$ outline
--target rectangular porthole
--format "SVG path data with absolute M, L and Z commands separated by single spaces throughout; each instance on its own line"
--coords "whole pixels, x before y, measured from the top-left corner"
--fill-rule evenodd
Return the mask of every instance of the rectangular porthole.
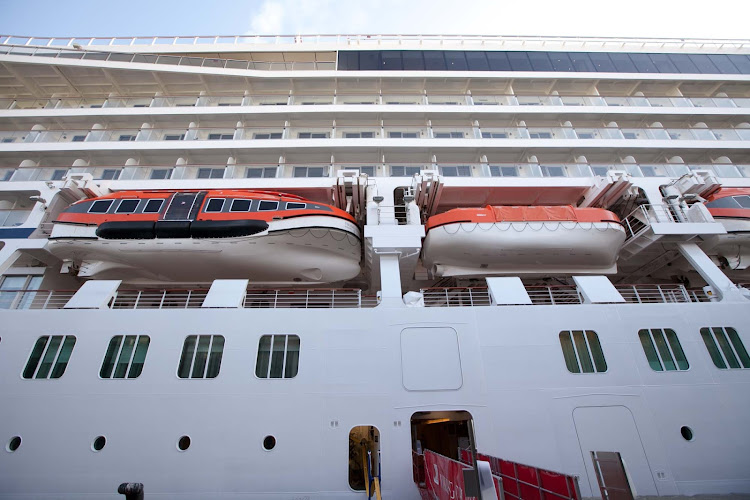
M 292 378 L 296 376 L 298 372 L 300 341 L 298 335 L 264 335 L 260 338 L 257 357 L 255 374 L 259 378 Z
M 564 331 L 560 332 L 559 337 L 567 369 L 572 373 L 599 373 L 607 371 L 607 366 L 599 340 L 596 332 L 588 330 L 584 331 L 578 330 L 572 331 Z
M 90 213 L 107 213 L 113 202 L 113 200 L 99 200 L 94 202 L 91 206 L 88 211 Z
M 112 338 L 107 349 L 100 371 L 100 378 L 115 378 L 119 379 L 126 378 L 136 378 L 141 374 L 145 360 L 150 341 L 150 337 L 143 335 L 139 336 L 133 335 L 124 336 L 120 335 Z
M 250 211 L 252 200 L 244 199 L 234 199 L 231 205 L 230 212 L 245 212 Z
M 31 354 L 23 372 L 23 378 L 28 379 L 34 378 L 39 379 L 60 378 L 63 374 L 66 368 L 76 341 L 76 336 L 65 336 L 58 335 L 54 336 L 44 336 L 40 337 L 35 344 Z
M 701 335 L 711 358 L 716 367 L 720 369 L 731 369 L 750 368 L 750 357 L 743 343 L 735 329 L 730 327 L 705 327 L 700 330 Z
M 151 199 L 147 201 L 147 202 L 143 211 L 145 213 L 159 213 L 163 204 L 164 200 L 160 199 Z
M 222 357 L 224 345 L 224 337 L 220 335 L 192 335 L 187 337 L 184 343 L 178 370 L 178 378 L 215 378 L 219 373 Z
M 654 371 L 680 371 L 689 369 L 689 365 L 678 338 L 675 332 L 671 329 L 641 329 L 638 333 L 641 344 L 650 366 Z
M 134 213 L 140 201 L 141 200 L 135 199 L 125 199 L 121 200 L 115 212 L 119 214 L 122 213 Z
M 261 211 L 269 211 L 278 210 L 278 208 L 279 202 L 275 201 L 260 201 L 258 210 Z
M 224 205 L 225 199 L 221 198 L 222 199 L 209 199 L 206 205 L 205 212 L 221 212 Z

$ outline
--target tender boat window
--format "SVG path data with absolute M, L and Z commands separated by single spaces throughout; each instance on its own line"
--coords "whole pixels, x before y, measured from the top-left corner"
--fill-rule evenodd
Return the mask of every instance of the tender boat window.
M 701 335 L 711 358 L 716 367 L 720 369 L 731 369 L 750 368 L 750 357 L 743 343 L 735 329 L 730 327 L 705 327 L 700 330 Z
M 94 202 L 91 206 L 88 211 L 90 213 L 107 213 L 109 209 L 113 203 L 113 200 L 99 200 Z
M 736 209 L 741 208 L 740 204 L 732 197 L 725 197 L 706 203 L 706 208 L 727 208 Z
M 734 198 L 739 204 L 742 208 L 750 208 L 750 196 L 735 196 Z
M 219 373 L 224 345 L 224 337 L 220 335 L 192 335 L 187 337 L 184 343 L 178 370 L 178 378 L 215 378 Z
M 164 200 L 160 199 L 151 199 L 147 201 L 144 210 L 143 208 L 143 213 L 159 213 L 164 202 Z
M 214 198 L 213 199 L 209 199 L 206 205 L 205 212 L 221 212 L 224 205 L 225 199 L 221 198 L 220 199 Z
M 34 378 L 39 379 L 60 378 L 63 374 L 66 368 L 76 341 L 76 336 L 68 336 L 57 335 L 53 336 L 41 336 L 36 342 L 23 372 L 23 378 L 28 379 Z
M 286 203 L 286 204 L 286 209 L 289 210 L 298 210 L 307 208 L 305 203 L 289 202 Z
M 139 204 L 140 200 L 136 199 L 125 199 L 121 200 L 115 212 L 116 213 L 134 213 Z
M 258 210 L 261 211 L 269 211 L 278 210 L 278 208 L 279 202 L 275 201 L 260 201 Z
M 232 201 L 230 212 L 245 212 L 250 211 L 252 200 L 244 199 L 236 199 Z
M 572 373 L 586 373 L 605 372 L 607 368 L 606 362 L 596 332 L 588 330 L 585 331 L 577 330 L 575 331 L 564 331 L 560 332 L 559 337 L 567 369 Z
M 676 334 L 672 329 L 641 329 L 638 333 L 645 354 L 652 369 L 656 371 L 668 371 L 687 370 L 689 365 Z
M 300 347 L 300 338 L 296 335 L 264 335 L 260 338 L 258 350 L 255 373 L 258 378 L 292 378 L 296 376 L 298 372 L 299 355 Z
M 145 360 L 151 337 L 143 335 L 139 336 L 133 335 L 119 336 L 112 337 L 107 350 L 100 371 L 100 378 L 115 378 L 119 379 L 126 378 L 136 378 L 141 374 Z

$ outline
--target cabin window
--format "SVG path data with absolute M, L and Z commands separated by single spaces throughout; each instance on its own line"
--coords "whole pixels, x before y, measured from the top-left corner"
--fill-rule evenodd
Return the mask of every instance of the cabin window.
M 245 174 L 245 178 L 276 178 L 277 167 L 267 167 L 257 168 L 251 167 L 246 169 Z
M 482 132 L 481 135 L 482 138 L 507 138 L 508 136 L 509 135 L 505 132 Z
M 159 213 L 163 205 L 164 200 L 160 199 L 151 199 L 147 201 L 144 210 L 143 208 L 143 213 Z
M 206 205 L 205 212 L 221 212 L 224 205 L 225 199 L 217 199 L 209 199 Z
M 72 142 L 84 142 L 86 138 L 86 135 L 76 135 L 72 137 Z
M 210 133 L 208 136 L 208 140 L 232 140 L 234 134 L 232 133 Z
M 185 134 L 167 134 L 164 136 L 164 140 L 169 141 L 184 140 L 185 136 Z
M 390 167 L 391 177 L 410 177 L 416 174 L 419 174 L 420 170 L 420 166 L 398 166 L 394 165 Z
M 510 177 L 519 177 L 519 172 L 518 167 L 514 166 L 490 166 L 490 172 L 491 176 Z
M 258 378 L 292 378 L 296 376 L 298 371 L 300 344 L 300 338 L 296 335 L 264 335 L 260 338 L 258 350 L 255 373 Z
M 116 213 L 134 213 L 140 201 L 141 200 L 135 199 L 124 199 L 126 200 L 121 200 L 115 212 Z
M 567 369 L 572 373 L 586 373 L 605 372 L 607 368 L 606 362 L 596 332 L 588 330 L 584 331 L 578 330 L 573 331 L 564 331 L 560 332 L 559 337 Z
M 250 211 L 252 200 L 244 199 L 236 199 L 232 201 L 230 212 L 246 212 Z
M 269 211 L 278 210 L 278 205 L 280 204 L 276 201 L 260 201 L 258 210 L 261 211 Z
M 417 132 L 406 132 L 396 131 L 392 131 L 388 133 L 388 137 L 391 138 L 418 138 L 419 133 Z
M 286 204 L 286 209 L 289 210 L 299 210 L 307 208 L 305 203 L 289 202 L 286 203 Z
M 100 378 L 111 379 L 136 378 L 141 374 L 145 360 L 150 341 L 150 336 L 122 335 L 112 337 L 107 350 L 100 371 Z
M 109 209 L 113 203 L 113 200 L 99 200 L 94 202 L 91 206 L 88 211 L 90 213 L 107 213 Z
M 224 177 L 225 169 L 223 168 L 198 168 L 197 179 L 211 179 L 222 178 Z
M 641 329 L 638 333 L 643 349 L 650 366 L 655 371 L 668 371 L 687 370 L 689 365 L 676 334 L 672 329 Z
M 280 139 L 282 138 L 282 134 L 281 132 L 278 132 L 274 133 L 257 133 L 253 134 L 253 139 Z
M 464 138 L 464 133 L 462 132 L 435 132 L 434 137 L 437 138 Z
M 441 172 L 444 176 L 451 177 L 471 177 L 471 166 L 444 166 L 440 168 Z
M 66 368 L 76 341 L 76 336 L 68 336 L 56 335 L 54 336 L 41 336 L 36 342 L 23 372 L 23 378 L 28 379 L 39 379 L 60 378 L 63 374 Z
M 309 178 L 314 177 L 323 177 L 325 174 L 325 167 L 294 167 L 293 173 L 293 177 L 301 178 L 305 177 Z
M 123 142 L 131 142 L 136 140 L 136 135 L 124 134 L 123 135 L 119 135 L 118 140 L 118 141 Z
M 343 138 L 372 138 L 374 137 L 374 133 L 370 131 L 366 132 L 345 132 L 343 136 L 345 137 Z
M 57 169 L 53 171 L 51 175 L 50 180 L 54 181 L 63 180 L 68 172 L 67 169 Z
M 160 180 L 167 179 L 171 178 L 172 171 L 171 167 L 167 169 L 153 169 L 150 174 L 150 179 L 155 180 Z
M 178 370 L 178 378 L 215 378 L 219 373 L 224 346 L 224 337 L 220 335 L 192 335 L 187 337 L 184 343 Z
M 118 179 L 121 172 L 121 170 L 119 169 L 104 169 L 102 172 L 100 179 L 103 180 L 116 180 Z
M 713 362 L 718 369 L 729 369 L 750 368 L 750 357 L 743 343 L 735 329 L 730 327 L 705 327 L 700 330 L 701 335 Z
M 298 134 L 298 138 L 300 139 L 321 138 L 328 138 L 328 132 L 299 132 Z

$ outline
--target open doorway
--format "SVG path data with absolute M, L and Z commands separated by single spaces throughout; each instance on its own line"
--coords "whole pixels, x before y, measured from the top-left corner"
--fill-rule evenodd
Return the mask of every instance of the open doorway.
M 466 411 L 426 411 L 414 413 L 411 418 L 412 450 L 421 455 L 426 449 L 455 460 L 459 460 L 459 448 L 468 449 L 471 444 L 471 427 L 472 415 Z
M 348 471 L 349 485 L 353 490 L 362 491 L 366 490 L 367 465 L 369 461 L 372 470 L 371 475 L 375 477 L 379 473 L 378 469 L 379 465 L 378 454 L 380 450 L 380 438 L 378 429 L 373 426 L 357 426 L 352 428 L 349 434 L 349 467 Z

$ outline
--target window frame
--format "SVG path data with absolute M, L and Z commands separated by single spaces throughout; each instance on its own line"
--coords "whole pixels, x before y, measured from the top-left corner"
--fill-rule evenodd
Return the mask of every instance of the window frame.
M 142 374 L 144 369 L 148 351 L 151 344 L 151 340 L 149 335 L 133 334 L 122 334 L 115 335 L 111 338 L 104 356 L 102 362 L 99 373 L 100 380 L 132 380 L 138 378 Z M 125 371 L 122 377 L 116 376 L 118 368 L 121 364 L 121 356 L 125 348 L 125 342 L 127 337 L 135 337 L 134 343 L 125 366 Z M 141 346 L 140 339 L 146 339 L 143 355 L 143 361 L 138 372 L 135 376 L 130 376 L 134 366 L 134 362 Z M 102 376 L 112 343 L 118 338 L 120 339 L 115 350 L 112 354 L 112 365 L 109 370 L 110 376 Z
M 114 212 L 114 214 L 133 214 L 137 212 L 141 201 L 140 199 L 121 199 L 117 206 L 117 207 Z M 129 202 L 135 201 L 136 203 L 135 207 L 130 211 L 121 211 L 122 204 L 127 201 L 131 201 Z
M 45 380 L 58 379 L 62 377 L 70 363 L 77 340 L 76 335 L 53 335 L 48 334 L 42 335 L 37 338 L 27 356 L 27 360 L 21 373 L 21 377 L 25 380 Z M 55 372 L 59 369 L 64 348 L 69 339 L 73 340 L 63 366 L 58 376 L 54 376 Z M 46 338 L 32 369 L 30 375 L 26 376 L 27 371 L 31 368 L 30 363 L 40 341 Z M 43 377 L 38 376 L 41 368 L 51 354 L 51 363 Z M 55 349 L 54 353 L 50 353 L 50 346 L 56 337 L 60 337 L 60 341 Z
M 253 373 L 257 380 L 290 380 L 296 378 L 299 373 L 299 369 L 301 350 L 301 340 L 298 334 L 285 334 L 264 334 L 259 337 L 257 342 L 256 361 Z M 284 337 L 284 343 L 282 353 L 282 362 L 280 376 L 276 377 L 271 376 L 274 365 L 273 360 L 275 341 L 276 337 Z M 289 347 L 289 340 L 296 338 L 297 348 L 296 371 L 291 375 L 286 377 L 290 352 Z M 266 373 L 265 377 L 258 376 L 258 371 L 260 366 L 262 341 L 266 338 L 269 338 L 269 346 Z
M 203 210 L 204 213 L 220 213 L 223 211 L 225 203 L 226 203 L 226 198 L 208 198 L 205 203 Z M 221 200 L 221 206 L 219 210 L 209 210 L 209 206 L 211 202 L 217 200 Z
M 750 356 L 736 328 L 720 326 L 718 327 L 701 327 L 700 334 L 710 358 L 716 368 L 720 370 L 743 370 L 750 369 Z M 734 357 L 733 361 L 740 366 L 733 366 L 729 359 L 725 348 L 716 335 L 716 330 L 721 330 L 728 347 Z M 707 335 L 712 339 L 712 346 L 709 346 L 705 335 Z M 718 354 L 718 358 L 724 365 L 723 367 L 718 364 L 715 354 Z M 737 345 L 732 338 L 732 332 L 737 340 Z M 711 348 L 713 346 L 713 353 Z
M 115 200 L 110 199 L 108 200 L 97 200 L 93 202 L 87 211 L 87 213 L 92 214 L 101 214 L 99 215 L 107 214 L 112 207 L 114 203 Z M 106 210 L 102 212 L 100 211 L 92 212 L 92 210 L 97 203 L 109 203 Z
M 218 378 L 221 373 L 221 365 L 226 344 L 226 340 L 223 335 L 207 333 L 208 334 L 194 334 L 186 336 L 183 343 L 175 374 L 178 379 L 183 380 L 212 380 Z M 195 362 L 199 352 L 198 348 L 202 337 L 209 337 L 209 343 L 206 352 L 205 363 L 203 369 L 203 375 L 198 378 L 193 376 L 196 367 Z M 209 377 L 209 369 L 212 359 L 213 350 L 215 339 L 221 338 L 221 347 L 218 353 L 216 374 Z M 183 366 L 183 360 L 186 353 L 186 348 L 191 337 L 195 338 L 191 354 L 190 363 L 187 370 L 187 377 L 180 376 L 181 369 Z
M 232 213 L 243 213 L 252 211 L 252 207 L 253 201 L 252 199 L 237 198 L 239 199 L 232 199 L 231 202 L 229 212 Z M 236 202 L 248 202 L 248 208 L 245 210 L 237 210 L 234 208 Z
M 607 373 L 609 369 L 597 332 L 593 330 L 582 329 L 580 330 L 564 330 L 559 332 L 558 336 L 565 366 L 568 372 L 574 375 L 591 374 L 600 374 Z M 579 352 L 579 341 L 576 339 L 575 332 L 581 332 L 581 336 L 586 348 L 587 360 L 590 364 L 591 370 L 587 371 L 582 361 L 582 357 Z M 572 352 L 578 371 L 572 371 L 568 359 L 570 353 L 566 354 L 566 347 L 563 343 L 563 335 L 567 333 L 567 338 L 573 348 Z M 597 361 L 597 357 L 592 348 L 592 343 L 589 334 L 593 334 L 593 337 L 596 341 L 596 349 L 600 355 L 604 368 L 600 371 Z
M 157 214 L 161 213 L 161 211 L 164 205 L 164 199 L 158 198 L 149 198 L 151 199 L 147 199 L 142 211 L 142 213 Z M 148 205 L 155 201 L 156 201 L 160 202 L 157 210 L 153 211 L 154 210 L 148 211 L 147 212 Z
M 258 204 L 257 212 L 264 211 L 278 211 L 279 209 L 279 203 L 278 201 L 268 200 L 260 200 Z M 263 205 L 263 203 L 271 203 L 275 204 L 275 208 L 261 208 Z
M 639 343 L 640 343 L 648 364 L 652 371 L 659 373 L 680 372 L 685 372 L 690 370 L 690 364 L 685 353 L 678 336 L 674 329 L 670 328 L 642 328 L 638 330 Z M 649 342 L 649 346 L 655 359 L 651 359 L 647 351 L 647 347 L 644 343 L 644 333 Z M 680 368 L 681 362 L 678 355 L 680 354 L 687 368 Z M 659 333 L 662 341 L 661 345 L 657 340 L 655 332 Z M 666 360 L 664 356 L 664 348 L 671 358 Z M 659 364 L 659 369 L 654 367 L 654 362 Z M 673 368 L 668 367 L 667 361 L 671 363 Z M 673 338 L 674 342 L 670 339 Z

